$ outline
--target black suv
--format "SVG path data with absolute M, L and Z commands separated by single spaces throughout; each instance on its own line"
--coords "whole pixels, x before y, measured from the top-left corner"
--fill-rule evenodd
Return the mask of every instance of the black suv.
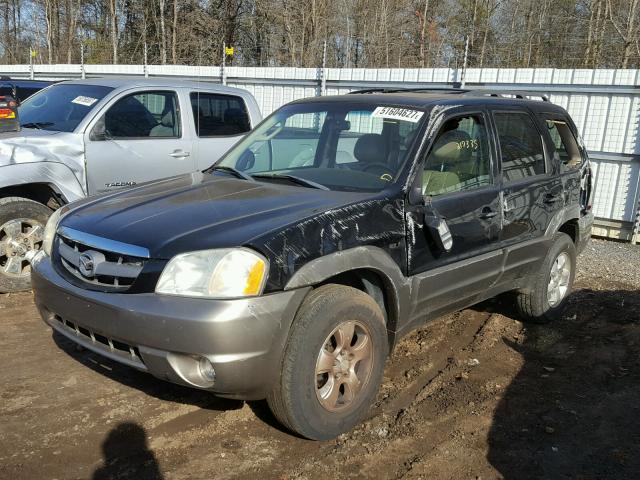
M 241 399 L 266 398 L 276 417 L 290 429 L 310 439 L 328 439 L 350 429 L 363 417 L 377 393 L 387 355 L 402 336 L 433 318 L 508 291 L 517 291 L 517 304 L 524 318 L 547 321 L 561 312 L 573 282 L 577 256 L 589 239 L 593 217 L 590 204 L 591 173 L 585 149 L 566 110 L 547 102 L 487 91 L 374 91 L 296 101 L 277 110 L 206 172 L 163 180 L 76 203 L 57 211 L 46 226 L 42 251 L 32 258 L 35 300 L 43 318 L 55 331 L 102 355 L 170 381 Z

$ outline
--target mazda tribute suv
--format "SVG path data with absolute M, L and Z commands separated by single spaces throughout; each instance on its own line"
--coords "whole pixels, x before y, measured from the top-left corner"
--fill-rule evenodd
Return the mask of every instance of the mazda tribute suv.
M 55 212 L 45 227 L 43 251 L 32 257 L 34 298 L 44 321 L 57 332 L 87 349 L 165 380 L 238 399 L 266 399 L 276 418 L 292 431 L 311 439 L 330 439 L 350 429 L 363 418 L 376 395 L 388 354 L 401 337 L 429 320 L 508 291 L 516 292 L 516 302 L 523 319 L 550 321 L 561 312 L 570 293 L 576 269 L 576 256 L 585 246 L 591 233 L 591 172 L 585 148 L 567 111 L 545 100 L 528 99 L 525 95 L 477 91 L 369 91 L 346 95 L 299 100 L 278 109 L 209 169 L 79 201 Z

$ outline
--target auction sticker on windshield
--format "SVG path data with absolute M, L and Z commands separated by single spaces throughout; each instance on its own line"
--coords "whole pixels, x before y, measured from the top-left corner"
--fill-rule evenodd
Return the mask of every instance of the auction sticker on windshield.
M 371 116 L 373 117 L 391 119 L 408 121 L 413 123 L 417 123 L 421 119 L 425 112 L 410 109 L 391 107 L 377 107 L 373 112 Z
M 78 96 L 70 102 L 74 103 L 89 107 L 90 106 L 91 106 L 98 101 L 98 99 L 90 97 L 82 96 Z

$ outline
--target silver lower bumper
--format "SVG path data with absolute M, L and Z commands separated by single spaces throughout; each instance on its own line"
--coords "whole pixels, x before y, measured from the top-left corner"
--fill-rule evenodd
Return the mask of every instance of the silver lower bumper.
M 49 257 L 40 254 L 33 262 L 32 281 L 36 305 L 44 321 L 55 330 L 81 345 L 116 361 L 150 373 L 156 377 L 176 383 L 209 390 L 225 396 L 244 399 L 256 399 L 264 397 L 278 377 L 281 357 L 291 324 L 299 306 L 310 288 L 304 288 L 247 299 L 225 300 L 213 300 L 167 296 L 150 293 L 141 294 L 109 293 L 86 290 L 71 285 L 54 270 Z M 197 360 L 205 356 L 215 368 L 216 379 L 213 385 L 199 374 Z

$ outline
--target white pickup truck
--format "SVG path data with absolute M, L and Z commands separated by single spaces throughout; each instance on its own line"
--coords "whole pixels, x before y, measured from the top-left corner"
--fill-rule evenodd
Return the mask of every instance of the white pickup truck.
M 28 289 L 30 284 L 30 267 L 26 257 L 28 251 L 40 248 L 44 224 L 53 210 L 64 204 L 87 196 L 144 182 L 205 169 L 210 166 L 262 119 L 254 97 L 246 90 L 225 87 L 218 84 L 170 79 L 111 78 L 61 82 L 41 90 L 23 102 L 19 109 L 21 132 L 0 134 L 0 293 Z

